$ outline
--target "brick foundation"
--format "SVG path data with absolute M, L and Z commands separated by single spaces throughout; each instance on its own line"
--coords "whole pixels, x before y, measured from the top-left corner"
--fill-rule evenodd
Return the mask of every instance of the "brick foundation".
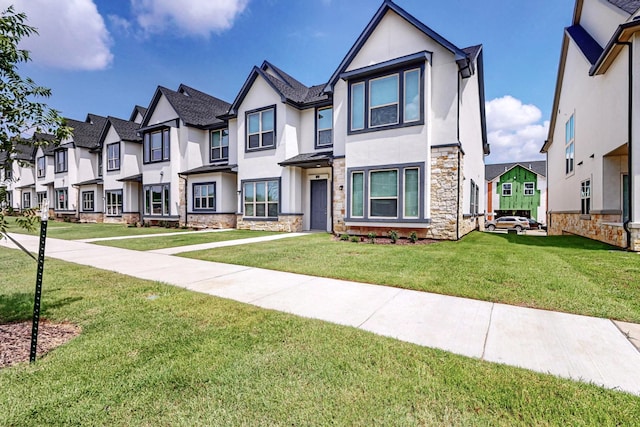
M 272 221 L 250 220 L 246 220 L 241 214 L 237 214 L 237 229 L 266 231 L 287 232 L 300 232 L 303 230 L 302 215 L 280 215 L 277 220 Z

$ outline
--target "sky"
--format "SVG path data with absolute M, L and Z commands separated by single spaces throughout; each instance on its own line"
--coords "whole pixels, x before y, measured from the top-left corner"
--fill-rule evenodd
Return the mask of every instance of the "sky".
M 82 120 L 90 113 L 128 119 L 135 105 L 148 106 L 157 86 L 161 85 L 175 90 L 182 83 L 232 103 L 252 69 L 267 60 L 308 86 L 326 82 L 381 5 L 382 0 L 10 0 L 0 0 L 2 10 L 13 4 L 16 10 L 27 13 L 28 24 L 37 28 L 39 35 L 26 38 L 20 47 L 31 51 L 32 62 L 20 66 L 20 73 L 53 90 L 46 102 L 66 117 Z M 546 138 L 559 60 L 563 29 L 571 24 L 574 0 L 394 0 L 397 4 L 426 25 L 460 48 L 482 43 L 484 50 L 486 113 L 489 140 L 492 154 L 485 159 L 487 164 L 545 159 L 539 152 Z

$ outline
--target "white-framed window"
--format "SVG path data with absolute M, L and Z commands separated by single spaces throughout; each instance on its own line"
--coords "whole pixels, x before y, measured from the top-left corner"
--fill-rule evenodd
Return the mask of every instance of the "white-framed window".
M 158 216 L 166 216 L 170 215 L 170 184 L 156 184 L 154 185 L 148 185 L 144 187 L 144 211 L 145 215 Z
M 372 130 L 389 127 L 400 126 L 407 126 L 421 123 L 423 116 L 423 93 L 421 85 L 422 67 L 411 67 L 388 74 L 370 77 L 361 81 L 350 82 L 349 132 Z
M 472 178 L 471 182 L 470 195 L 470 214 L 475 215 L 479 214 L 479 187 Z
M 372 220 L 418 220 L 421 216 L 421 210 L 423 183 L 421 177 L 422 167 L 418 165 L 399 165 L 387 167 L 373 167 L 360 169 L 356 168 L 348 171 L 349 183 L 348 204 L 349 210 L 348 217 L 353 219 Z
M 569 174 L 573 173 L 575 165 L 575 130 L 574 117 L 573 113 L 565 125 L 565 174 Z
M 214 162 L 219 161 L 228 160 L 229 154 L 229 134 L 228 129 L 217 130 L 211 131 L 210 136 L 210 162 Z
M 275 125 L 276 121 L 275 106 L 271 106 L 263 109 L 252 111 L 246 113 L 246 151 L 270 148 L 275 148 Z
M 244 217 L 252 217 L 277 218 L 279 213 L 279 180 L 265 180 L 263 181 L 249 181 L 243 183 L 243 195 Z
M 66 188 L 59 188 L 55 190 L 56 199 L 55 204 L 55 210 L 59 210 L 63 211 L 68 210 L 68 189 Z
M 333 142 L 333 107 L 324 107 L 322 108 L 318 108 L 316 114 L 316 129 L 317 127 L 316 144 L 316 148 L 332 146 Z
M 54 152 L 55 166 L 55 171 L 56 173 L 65 172 L 67 171 L 68 162 L 67 157 L 67 150 L 65 149 L 63 150 L 59 150 Z
M 31 208 L 31 193 L 29 192 L 23 192 L 22 195 L 22 209 L 27 209 Z
M 123 209 L 123 194 L 122 190 L 106 190 L 105 193 L 105 200 L 106 216 L 121 216 Z
M 107 171 L 112 171 L 120 169 L 120 142 L 116 143 L 106 145 L 107 155 Z
M 512 194 L 512 183 L 503 183 L 502 186 L 502 196 L 511 196 Z
M 586 215 L 590 213 L 591 189 L 591 180 L 589 179 L 581 182 L 581 190 L 580 194 L 581 200 L 581 214 Z
M 97 164 L 98 176 L 101 177 L 103 176 L 103 155 L 101 151 L 99 151 L 97 157 Z
M 216 206 L 215 194 L 216 192 L 216 187 L 215 183 L 212 182 L 208 183 L 199 183 L 193 184 L 193 210 L 215 210 Z
M 37 158 L 37 178 L 41 178 L 45 177 L 46 173 L 46 156 L 42 156 Z
M 86 192 L 82 192 L 82 207 L 83 211 L 94 211 L 95 204 L 94 203 L 94 192 L 92 191 L 84 191 Z
M 533 182 L 525 182 L 524 185 L 524 195 L 527 196 L 534 196 L 535 194 L 535 183 Z
M 47 197 L 47 193 L 46 191 L 44 192 L 36 192 L 38 208 L 41 208 L 44 201 Z
M 143 157 L 144 163 L 151 163 L 167 161 L 170 159 L 170 128 L 165 128 L 155 131 L 144 133 L 144 152 Z

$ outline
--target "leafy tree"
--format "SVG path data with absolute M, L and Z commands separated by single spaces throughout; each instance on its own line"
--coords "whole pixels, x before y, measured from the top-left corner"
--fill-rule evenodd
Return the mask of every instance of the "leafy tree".
M 0 167 L 6 170 L 11 169 L 13 160 L 12 156 L 17 142 L 38 144 L 57 143 L 71 135 L 71 129 L 65 125 L 64 119 L 60 116 L 58 112 L 37 99 L 51 97 L 51 90 L 45 87 L 39 86 L 30 78 L 20 76 L 18 68 L 19 64 L 30 61 L 29 51 L 17 48 L 22 38 L 37 35 L 37 30 L 25 23 L 27 16 L 23 13 L 16 13 L 12 5 L 0 14 L 0 153 L 3 160 Z M 4 218 L 6 211 L 7 192 L 0 188 L 0 235 L 6 233 L 7 224 Z M 22 136 L 28 132 L 36 132 L 55 136 L 52 141 L 25 140 Z M 20 224 L 27 227 L 34 224 L 33 212 L 24 216 Z

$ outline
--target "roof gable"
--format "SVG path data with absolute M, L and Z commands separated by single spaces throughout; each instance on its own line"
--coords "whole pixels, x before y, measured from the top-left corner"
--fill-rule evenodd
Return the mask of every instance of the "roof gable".
M 520 167 L 541 176 L 546 177 L 546 161 L 525 161 L 521 162 L 516 162 L 485 165 L 485 181 L 491 181 L 498 177 L 507 173 L 517 167 Z
M 140 125 L 132 121 L 125 120 L 110 116 L 108 116 L 107 121 L 101 132 L 99 140 L 99 146 L 103 145 L 111 127 L 114 129 L 121 141 L 142 142 L 142 138 L 138 132 Z
M 66 122 L 69 127 L 73 128 L 71 141 L 75 147 L 93 149 L 99 146 L 101 132 L 106 123 L 107 118 L 93 114 L 88 114 L 84 122 L 72 119 L 66 119 Z
M 608 0 L 608 2 L 617 7 L 623 10 L 629 14 L 632 15 L 640 9 L 640 0 Z

